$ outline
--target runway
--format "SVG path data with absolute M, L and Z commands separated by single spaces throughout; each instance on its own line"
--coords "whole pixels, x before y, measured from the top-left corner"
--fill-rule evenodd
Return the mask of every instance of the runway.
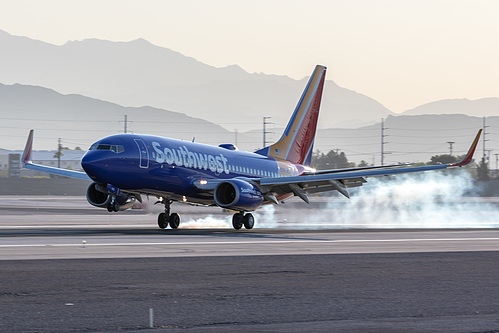
M 497 280 L 499 273 L 499 230 L 495 228 L 437 229 L 348 229 L 323 225 L 315 230 L 307 229 L 295 221 L 279 217 L 276 225 L 248 230 L 233 231 L 225 222 L 227 214 L 211 210 L 212 220 L 192 223 L 182 230 L 159 230 L 155 224 L 155 212 L 133 211 L 118 215 L 87 207 L 81 198 L 45 198 L 27 209 L 20 197 L 0 202 L 0 331 L 35 332 L 140 332 L 149 327 L 149 308 L 154 312 L 154 332 L 250 332 L 490 332 L 499 331 L 499 290 Z M 202 228 L 202 222 L 211 228 Z
M 141 229 L 114 227 L 100 228 L 80 226 L 76 228 L 47 228 L 41 225 L 41 228 L 0 228 L 0 241 L 1 260 L 55 259 L 96 258 L 141 258 L 166 257 L 235 256 L 290 255 L 313 254 L 407 253 L 474 251 L 499 251 L 499 230 L 407 231 L 361 231 L 353 232 L 329 230 L 311 231 L 267 229 L 238 232 L 228 229 L 173 230 Z

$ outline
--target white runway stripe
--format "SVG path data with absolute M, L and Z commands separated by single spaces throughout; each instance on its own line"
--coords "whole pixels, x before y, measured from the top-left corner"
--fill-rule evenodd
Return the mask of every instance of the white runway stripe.
M 367 240 L 363 239 L 353 240 L 266 240 L 244 241 L 234 241 L 180 242 L 154 242 L 120 243 L 91 243 L 87 242 L 84 246 L 82 243 L 58 244 L 20 244 L 0 245 L 0 248 L 29 247 L 85 247 L 108 246 L 168 246 L 211 245 L 218 245 L 239 244 L 243 245 L 252 244 L 282 244 L 305 243 L 329 243 L 333 244 L 338 243 L 380 243 L 385 242 L 390 243 L 405 242 L 463 242 L 486 241 L 499 241 L 499 238 L 421 238 L 419 239 L 377 239 Z

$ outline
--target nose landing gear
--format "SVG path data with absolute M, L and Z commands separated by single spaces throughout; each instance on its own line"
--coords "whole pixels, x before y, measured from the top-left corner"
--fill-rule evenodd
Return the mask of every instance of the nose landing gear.
M 118 201 L 117 201 L 115 196 L 113 195 L 111 199 L 107 205 L 107 208 L 108 212 L 118 212 L 120 208 Z
M 158 216 L 158 224 L 159 228 L 164 229 L 168 227 L 169 224 L 172 229 L 176 229 L 179 227 L 180 223 L 180 218 L 179 214 L 175 213 L 170 213 L 170 206 L 173 201 L 171 200 L 165 199 L 167 200 L 163 200 L 156 202 L 159 203 L 163 203 L 165 207 L 165 212 L 160 213 Z

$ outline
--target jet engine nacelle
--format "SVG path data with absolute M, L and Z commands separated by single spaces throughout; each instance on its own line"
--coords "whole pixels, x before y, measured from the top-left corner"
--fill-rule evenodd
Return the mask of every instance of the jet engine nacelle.
M 92 205 L 101 208 L 107 208 L 112 199 L 112 194 L 107 191 L 106 186 L 101 184 L 95 183 L 91 183 L 87 189 L 87 193 L 86 197 L 88 202 Z M 129 195 L 124 193 L 119 194 L 121 195 L 116 196 L 116 200 L 119 204 L 119 209 L 120 211 L 128 209 L 132 207 L 135 202 L 135 197 Z
M 214 199 L 217 205 L 223 208 L 242 211 L 253 211 L 262 205 L 263 201 L 263 195 L 259 189 L 259 188 L 246 181 L 237 179 L 230 179 L 232 180 L 227 180 L 217 185 L 214 192 Z

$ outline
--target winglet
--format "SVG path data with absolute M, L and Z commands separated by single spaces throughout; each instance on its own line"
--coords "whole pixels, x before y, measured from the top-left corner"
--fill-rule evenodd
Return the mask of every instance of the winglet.
M 30 164 L 32 163 L 32 159 L 31 157 L 32 153 L 33 139 L 34 131 L 32 128 L 29 133 L 29 135 L 26 144 L 23 154 L 22 159 L 23 164 Z
M 469 164 L 471 161 L 474 153 L 478 144 L 479 139 L 482 131 L 482 129 L 480 129 L 477 134 L 468 152 L 465 157 L 461 162 L 449 164 L 449 166 L 458 166 L 460 167 Z

